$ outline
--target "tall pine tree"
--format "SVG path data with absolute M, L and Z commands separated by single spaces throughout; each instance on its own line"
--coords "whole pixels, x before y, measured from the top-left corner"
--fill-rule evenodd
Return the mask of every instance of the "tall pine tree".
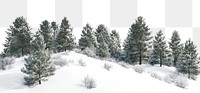
M 183 74 L 188 74 L 188 78 L 192 78 L 191 77 L 199 74 L 199 64 L 198 55 L 196 47 L 190 39 L 189 40 L 188 39 L 184 45 L 184 47 L 183 51 L 180 56 L 179 60 L 178 60 L 176 68 L 178 72 L 185 73 Z
M 138 17 L 136 21 L 135 20 L 135 24 L 134 22 L 129 29 L 128 35 L 124 43 L 125 60 L 130 63 L 134 64 L 139 61 L 140 66 L 142 63 L 142 61 L 146 60 L 147 56 L 146 54 L 147 54 L 150 43 L 150 39 L 151 41 L 152 37 L 150 37 L 151 32 L 148 30 L 150 30 L 148 26 L 146 24 L 144 18 L 140 16 L 141 17 Z
M 44 38 L 44 41 L 46 45 L 45 49 L 51 50 L 52 38 L 52 32 L 50 23 L 46 20 L 41 23 L 43 24 L 40 24 L 40 30 L 39 31 Z
M 152 59 L 150 63 L 152 63 L 152 65 L 159 63 L 160 65 L 161 68 L 163 64 L 167 59 L 167 56 L 168 52 L 166 43 L 165 39 L 165 35 L 164 37 L 163 34 L 161 30 L 156 34 L 154 41 L 153 39 L 153 51 L 151 57 Z
M 54 75 L 55 68 L 52 63 L 50 59 L 50 56 L 46 50 L 45 52 L 45 48 L 46 46 L 44 42 L 43 36 L 39 33 L 37 32 L 35 36 L 35 38 L 32 42 L 32 50 L 31 55 L 27 58 L 25 58 L 26 64 L 25 62 L 25 67 L 22 68 L 21 71 L 26 74 L 27 74 L 24 78 L 26 86 L 27 85 L 32 85 L 38 82 L 40 85 L 42 80 L 46 80 L 46 77 L 53 75 Z
M 30 42 L 32 38 L 31 37 L 31 29 L 26 20 L 24 17 L 18 17 L 18 19 L 17 17 L 13 23 L 14 25 L 10 27 L 6 33 L 7 33 L 6 43 L 4 45 L 5 48 L 4 51 L 5 56 L 22 56 L 30 53 Z
M 170 40 L 171 40 L 169 43 L 169 47 L 172 51 L 173 60 L 173 64 L 176 68 L 176 64 L 179 58 L 179 56 L 181 52 L 181 48 L 182 44 L 180 43 L 181 41 L 180 37 L 177 31 L 174 31 Z
M 60 52 L 68 50 L 73 50 L 76 46 L 75 39 L 72 33 L 72 28 L 70 26 L 69 22 L 65 16 L 64 19 L 62 21 L 60 28 L 60 30 L 57 36 L 56 41 L 56 47 L 58 52 Z
M 51 49 L 52 47 L 53 52 L 57 53 L 55 52 L 57 52 L 56 47 L 56 39 L 59 31 L 58 24 L 57 26 L 56 22 L 51 22 L 51 29 L 53 33 L 52 40 Z
M 117 30 L 112 30 L 110 35 L 111 39 L 110 45 L 110 49 L 109 52 L 110 50 L 110 55 L 111 57 L 116 59 L 119 60 L 121 55 L 121 50 L 120 39 L 120 35 L 115 31 Z
M 96 46 L 96 42 L 93 31 L 92 32 L 92 27 L 87 23 L 85 27 L 83 27 L 82 34 L 81 33 L 81 38 L 79 40 L 79 47 L 82 51 L 83 50 L 88 47 L 89 48 L 93 48 L 91 49 L 96 48 L 97 44 Z
M 110 57 L 109 48 L 110 40 L 110 36 L 109 36 L 107 28 L 102 24 L 100 24 L 97 28 L 95 34 L 97 41 L 98 44 L 96 45 L 98 45 L 96 51 L 96 55 L 102 58 L 105 57 L 105 58 L 109 58 Z

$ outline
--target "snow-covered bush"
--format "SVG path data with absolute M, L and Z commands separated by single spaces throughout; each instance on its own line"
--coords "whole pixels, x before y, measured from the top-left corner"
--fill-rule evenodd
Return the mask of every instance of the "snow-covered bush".
M 176 78 L 174 82 L 176 86 L 181 87 L 179 88 L 184 88 L 188 85 L 187 80 L 186 78 L 180 76 Z
M 88 75 L 85 77 L 84 78 L 82 82 L 84 87 L 88 88 L 86 89 L 91 89 L 96 87 L 97 85 L 96 86 L 96 81 L 92 78 L 88 77 L 90 76 Z
M 112 65 L 107 63 L 104 64 L 104 69 L 108 70 L 109 71 L 112 67 Z
M 86 48 L 82 51 L 83 53 L 84 54 L 90 57 L 95 57 L 96 55 L 95 50 L 93 49 L 91 49 L 87 47 L 88 48 Z
M 78 63 L 79 63 L 80 66 L 86 66 L 86 63 L 82 60 L 84 59 L 79 59 Z
M 135 72 L 139 73 L 143 73 L 145 70 L 141 67 L 136 67 L 134 68 Z
M 129 68 L 129 64 L 128 64 L 124 62 L 119 62 L 118 64 L 125 68 Z
M 174 73 L 166 75 L 164 79 L 165 81 L 165 82 L 169 83 L 173 83 L 178 76 L 178 73 Z
M 5 70 L 11 68 L 11 66 L 14 62 L 15 58 L 13 57 L 6 57 L 2 59 L 0 59 L 0 69 Z
M 67 65 L 67 61 L 60 58 L 56 59 L 53 59 L 53 61 L 54 65 L 58 65 L 58 66 L 62 67 L 66 65 Z
M 151 75 L 151 77 L 155 78 L 159 80 L 162 80 L 161 76 L 156 73 L 152 72 Z

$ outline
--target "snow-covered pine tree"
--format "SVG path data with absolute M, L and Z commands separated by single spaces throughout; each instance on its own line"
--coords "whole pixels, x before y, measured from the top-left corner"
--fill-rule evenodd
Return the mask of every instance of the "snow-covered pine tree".
M 14 25 L 9 28 L 7 32 L 6 32 L 8 36 L 6 38 L 6 43 L 4 45 L 5 49 L 4 50 L 4 55 L 7 56 L 22 56 L 30 53 L 30 42 L 32 38 L 31 37 L 31 29 L 26 20 L 24 17 L 17 17 L 13 23 Z
M 110 55 L 111 57 L 116 59 L 119 60 L 120 60 L 121 52 L 120 38 L 120 35 L 115 31 L 117 30 L 112 30 L 110 35 L 111 39 L 110 46 L 110 51 L 109 49 Z
M 176 68 L 176 64 L 179 58 L 179 56 L 181 52 L 181 48 L 182 44 L 180 43 L 181 41 L 180 37 L 177 31 L 174 31 L 170 40 L 171 40 L 169 43 L 169 47 L 172 51 L 173 60 L 173 64 Z
M 167 59 L 167 54 L 168 52 L 166 43 L 165 39 L 165 35 L 164 37 L 163 34 L 161 30 L 156 34 L 154 41 L 153 39 L 153 53 L 152 54 L 153 60 L 154 60 L 156 61 L 152 63 L 157 63 L 157 61 L 160 65 L 161 68 L 163 64 Z
M 150 37 L 151 32 L 148 30 L 150 30 L 148 26 L 146 24 L 144 18 L 140 16 L 141 17 L 138 17 L 135 23 L 133 23 L 129 29 L 128 35 L 125 41 L 123 46 L 124 46 L 125 57 L 125 61 L 130 62 L 128 63 L 134 64 L 139 61 L 140 66 L 145 59 L 146 59 L 148 50 L 150 43 L 150 39 L 151 41 L 152 37 Z
M 52 39 L 52 43 L 51 46 L 54 53 L 58 52 L 56 50 L 56 39 L 59 31 L 58 24 L 57 26 L 56 22 L 52 21 L 54 22 L 51 22 L 51 29 L 53 33 Z
M 52 32 L 50 22 L 49 22 L 46 20 L 41 23 L 43 24 L 40 24 L 40 28 L 39 31 L 44 38 L 44 41 L 46 45 L 45 49 L 51 50 L 52 48 L 51 49 L 52 39 Z
M 35 36 L 35 38 L 32 42 L 32 50 L 31 55 L 27 58 L 25 58 L 26 63 L 24 65 L 26 66 L 21 69 L 21 71 L 26 74 L 28 74 L 24 77 L 25 83 L 26 85 L 30 85 L 29 86 L 34 84 L 38 82 L 40 85 L 41 83 L 41 81 L 46 80 L 46 77 L 53 75 L 54 75 L 55 68 L 52 63 L 50 59 L 50 54 L 49 56 L 48 51 L 45 50 L 46 45 L 45 45 L 43 37 L 38 31 Z
M 101 36 L 99 37 L 99 41 L 96 51 L 96 55 L 100 57 L 101 58 L 109 58 L 110 56 L 109 50 L 108 46 L 104 40 L 103 36 Z
M 110 56 L 109 50 L 110 40 L 111 42 L 109 34 L 106 27 L 102 24 L 100 24 L 97 28 L 95 34 L 96 38 L 98 45 L 97 43 L 96 55 L 102 58 L 104 57 L 109 58 Z
M 56 48 L 58 52 L 66 51 L 67 50 L 71 50 L 75 48 L 76 46 L 75 39 L 72 34 L 72 28 L 70 26 L 69 22 L 65 16 L 64 19 L 62 21 L 60 28 L 60 30 L 57 36 L 56 41 Z
M 199 74 L 199 62 L 198 55 L 196 47 L 190 39 L 189 40 L 188 39 L 184 45 L 184 47 L 183 51 L 180 56 L 179 60 L 178 60 L 176 68 L 178 72 L 185 73 L 183 74 L 188 74 L 188 78 L 192 78 L 191 77 Z
M 102 36 L 104 40 L 107 45 L 109 45 L 111 41 L 110 38 L 109 33 L 106 27 L 102 24 L 100 24 L 97 28 L 95 34 L 96 38 L 98 43 L 101 42 L 101 38 Z
M 88 48 L 92 49 L 96 48 L 97 44 L 96 46 L 96 42 L 93 31 L 92 32 L 93 28 L 87 23 L 85 27 L 83 27 L 82 34 L 81 33 L 81 38 L 79 40 L 79 47 L 82 51 L 83 50 L 88 47 Z

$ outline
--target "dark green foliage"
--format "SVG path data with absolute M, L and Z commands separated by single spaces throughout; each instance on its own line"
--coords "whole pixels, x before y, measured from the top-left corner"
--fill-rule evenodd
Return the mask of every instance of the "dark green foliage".
M 64 19 L 62 21 L 60 28 L 60 30 L 57 36 L 56 41 L 56 48 L 58 52 L 62 52 L 68 50 L 72 50 L 76 47 L 75 38 L 73 36 L 72 32 L 72 28 L 70 26 L 69 22 L 65 16 Z
M 185 73 L 183 74 L 188 74 L 188 78 L 192 78 L 191 77 L 199 74 L 199 64 L 198 55 L 196 47 L 190 39 L 189 40 L 188 39 L 184 45 L 183 51 L 180 56 L 179 60 L 178 60 L 176 68 L 178 72 Z
M 180 37 L 177 31 L 174 31 L 170 40 L 171 40 L 169 43 L 169 47 L 172 51 L 173 60 L 173 64 L 176 68 L 176 64 L 179 58 L 179 56 L 181 52 L 181 50 L 182 44 L 180 43 L 181 41 Z
M 167 56 L 169 52 L 167 49 L 166 41 L 165 40 L 165 36 L 163 36 L 163 34 L 161 30 L 156 34 L 154 41 L 153 39 L 153 52 L 151 56 L 152 58 L 152 62 L 149 63 L 154 64 L 155 64 L 159 63 L 160 65 L 161 68 L 164 62 L 165 63 L 167 59 Z
M 134 64 L 139 61 L 140 66 L 142 63 L 142 61 L 146 61 L 147 59 L 147 55 L 146 55 L 148 51 L 149 45 L 151 44 L 150 39 L 151 41 L 152 37 L 150 37 L 151 31 L 150 33 L 149 28 L 146 24 L 143 18 L 144 17 L 138 17 L 136 21 L 135 20 L 135 24 L 134 22 L 129 29 L 128 35 L 125 41 L 124 42 L 124 46 L 123 44 L 124 48 L 125 56 L 125 61 L 130 63 L 133 64 Z
M 92 48 L 90 49 L 96 48 L 97 44 L 96 46 L 96 42 L 93 31 L 92 32 L 92 27 L 88 24 L 86 24 L 85 28 L 84 26 L 82 31 L 81 38 L 79 40 L 79 47 L 82 51 L 83 50 L 88 47 L 88 48 Z
M 110 40 L 111 42 L 110 37 L 108 33 L 107 29 L 104 25 L 100 24 L 97 28 L 95 34 L 97 41 L 98 44 L 96 45 L 98 45 L 96 51 L 96 55 L 102 58 L 105 58 L 103 57 L 108 58 L 110 57 L 109 49 L 110 42 Z
M 33 47 L 33 51 L 32 49 L 31 54 L 28 58 L 25 58 L 26 63 L 24 65 L 26 66 L 21 69 L 21 71 L 26 74 L 28 74 L 24 77 L 25 83 L 25 84 L 30 86 L 31 85 L 35 84 L 37 81 L 40 85 L 42 80 L 46 80 L 46 77 L 53 75 L 54 75 L 55 68 L 52 64 L 51 59 L 50 61 L 50 56 L 46 50 L 45 52 L 45 48 L 46 46 L 44 42 L 43 36 L 39 33 L 37 32 L 35 36 L 35 38 L 32 43 Z
M 52 42 L 51 47 L 54 53 L 56 53 L 57 52 L 56 47 L 56 39 L 59 31 L 58 24 L 57 26 L 56 22 L 51 22 L 51 29 L 53 33 L 52 38 Z
M 43 24 L 40 24 L 40 30 L 39 31 L 44 38 L 44 41 L 46 45 L 45 49 L 51 50 L 52 38 L 52 34 L 51 27 L 50 23 L 46 20 L 41 23 Z
M 110 48 L 109 50 L 111 58 L 116 58 L 114 59 L 120 60 L 121 52 L 120 38 L 119 34 L 115 31 L 117 30 L 112 30 L 110 36 L 111 37 Z
M 28 24 L 25 18 L 23 17 L 18 17 L 18 19 L 17 17 L 13 23 L 14 25 L 9 28 L 7 32 L 6 32 L 8 36 L 6 37 L 6 41 L 4 45 L 5 49 L 4 50 L 4 56 L 22 56 L 30 53 L 30 42 L 32 38 L 31 37 L 31 31 L 30 31 L 31 29 Z

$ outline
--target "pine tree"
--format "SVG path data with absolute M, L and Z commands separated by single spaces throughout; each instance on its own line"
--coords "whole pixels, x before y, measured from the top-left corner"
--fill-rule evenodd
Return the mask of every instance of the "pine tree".
M 57 53 L 55 52 L 57 52 L 56 49 L 56 39 L 59 31 L 58 24 L 57 26 L 56 22 L 51 22 L 51 29 L 53 33 L 52 40 L 52 44 L 51 45 L 53 52 Z
M 28 24 L 25 18 L 23 17 L 18 17 L 18 19 L 17 17 L 13 23 L 14 25 L 10 27 L 6 33 L 7 33 L 6 43 L 4 45 L 5 49 L 4 50 L 4 54 L 7 56 L 22 56 L 30 53 L 30 42 L 32 38 L 31 37 L 31 29 Z
M 110 51 L 109 49 L 110 55 L 111 57 L 119 60 L 120 59 L 121 51 L 120 38 L 119 34 L 115 31 L 117 30 L 112 30 L 110 35 L 111 39 L 110 46 Z
M 188 78 L 190 78 L 195 75 L 198 75 L 199 73 L 199 64 L 198 55 L 196 47 L 190 39 L 189 40 L 188 39 L 184 45 L 183 51 L 180 56 L 179 60 L 178 60 L 176 68 L 178 72 L 185 73 L 183 74 L 188 74 Z
M 126 61 L 130 63 L 135 64 L 138 60 L 140 65 L 142 64 L 142 61 L 146 60 L 147 56 L 146 54 L 147 54 L 149 48 L 150 42 L 151 44 L 150 39 L 151 41 L 152 37 L 150 37 L 151 32 L 148 30 L 150 30 L 148 26 L 146 24 L 143 18 L 143 16 L 142 18 L 141 16 L 137 18 L 136 22 L 132 24 L 132 25 L 129 29 L 128 35 L 125 41 L 123 47 L 124 45 L 125 57 Z
M 104 40 L 103 36 L 101 36 L 99 37 L 99 41 L 96 51 L 96 55 L 100 57 L 101 58 L 109 58 L 110 56 L 109 50 L 108 46 Z
M 51 50 L 52 38 L 52 34 L 51 27 L 50 23 L 46 20 L 41 23 L 43 24 L 40 24 L 40 30 L 39 31 L 44 38 L 44 41 L 46 45 L 45 49 Z
M 171 40 L 169 43 L 169 47 L 172 51 L 173 60 L 173 64 L 176 68 L 176 64 L 179 58 L 179 56 L 181 52 L 181 48 L 182 44 L 180 43 L 181 41 L 180 37 L 177 31 L 174 31 L 170 40 Z
M 101 38 L 102 36 L 104 40 L 107 45 L 109 45 L 111 41 L 110 38 L 107 28 L 102 24 L 100 24 L 97 28 L 95 34 L 96 38 L 98 43 L 101 42 Z
M 79 46 L 81 50 L 83 50 L 88 47 L 89 48 L 94 49 L 92 48 L 96 48 L 97 44 L 96 46 L 96 42 L 93 31 L 92 32 L 92 27 L 88 24 L 86 24 L 85 28 L 84 26 L 82 31 L 81 38 L 79 40 Z
M 44 42 L 43 36 L 39 33 L 37 32 L 35 36 L 35 38 L 32 42 L 32 50 L 31 55 L 27 58 L 25 58 L 26 63 L 24 65 L 26 66 L 21 69 L 21 71 L 26 74 L 28 74 L 24 77 L 25 83 L 26 85 L 30 85 L 29 86 L 34 84 L 38 82 L 40 85 L 42 80 L 46 80 L 46 77 L 53 75 L 54 75 L 55 68 L 52 64 L 51 59 L 50 61 L 50 56 L 46 50 L 45 49 L 46 46 Z
M 167 54 L 168 52 L 166 43 L 165 39 L 165 35 L 164 37 L 163 34 L 161 30 L 156 34 L 154 41 L 153 39 L 153 51 L 152 56 L 155 61 L 154 63 L 160 63 L 160 67 L 162 67 L 163 63 L 167 60 Z
M 56 41 L 57 45 L 56 43 L 56 47 L 58 51 L 59 52 L 60 52 L 68 50 L 73 50 L 76 46 L 75 39 L 72 34 L 72 28 L 70 26 L 69 22 L 65 16 L 64 19 L 62 21 L 60 28 L 60 30 L 57 36 Z

